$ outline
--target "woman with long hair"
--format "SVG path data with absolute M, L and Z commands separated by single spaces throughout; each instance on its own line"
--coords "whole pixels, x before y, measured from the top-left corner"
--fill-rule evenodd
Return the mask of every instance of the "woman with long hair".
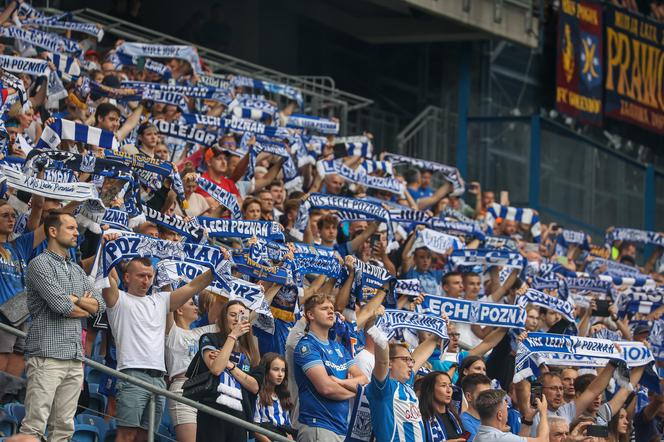
M 201 337 L 199 345 L 200 357 L 204 364 L 200 364 L 197 370 L 187 371 L 188 378 L 206 369 L 219 378 L 219 386 L 209 399 L 202 401 L 207 405 L 245 420 L 251 419 L 251 407 L 249 394 L 256 395 L 260 389 L 256 379 L 249 374 L 251 368 L 258 364 L 260 357 L 252 332 L 252 327 L 249 321 L 249 311 L 240 300 L 233 300 L 223 305 L 217 323 L 220 332 L 206 334 Z M 196 442 L 243 442 L 247 440 L 247 433 L 245 429 L 210 415 L 199 410 L 197 414 Z
M 609 423 L 609 435 L 607 439 L 608 442 L 627 442 L 629 439 L 630 428 L 630 424 L 627 410 L 625 408 L 621 408 L 618 413 L 615 414 Z
M 263 356 L 260 366 L 264 369 L 264 378 L 261 384 L 256 400 L 253 419 L 254 423 L 290 438 L 295 434 L 291 424 L 290 415 L 294 405 L 288 387 L 288 370 L 285 358 L 277 353 L 268 353 Z M 267 442 L 271 441 L 266 436 L 256 433 L 255 437 L 257 442 Z
M 486 375 L 486 365 L 482 357 L 474 355 L 470 355 L 465 357 L 459 367 L 459 374 L 457 379 L 456 384 L 460 386 L 462 381 L 464 377 L 470 374 L 475 374 L 477 373 Z
M 425 437 L 426 442 L 440 441 L 440 440 L 447 441 L 462 442 L 467 439 L 461 437 L 465 431 L 462 425 L 461 420 L 451 405 L 453 389 L 453 385 L 451 377 L 446 372 L 433 372 L 426 375 L 422 380 L 420 387 L 419 406 L 425 428 Z
M 261 206 L 260 202 L 257 198 L 251 197 L 247 197 L 243 202 L 241 209 L 242 214 L 244 220 L 254 220 L 252 221 L 260 220 L 261 214 Z

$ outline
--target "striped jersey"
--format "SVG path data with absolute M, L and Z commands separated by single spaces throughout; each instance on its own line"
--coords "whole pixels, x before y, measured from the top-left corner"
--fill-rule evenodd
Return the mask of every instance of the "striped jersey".
M 289 413 L 288 411 L 283 409 L 277 396 L 273 394 L 272 397 L 272 404 L 266 406 L 266 405 L 261 404 L 260 400 L 257 396 L 253 420 L 255 423 L 260 424 L 268 423 L 278 427 L 284 426 L 291 427 L 291 423 Z
M 415 442 L 424 440 L 424 427 L 420 411 L 418 398 L 412 388 L 414 373 L 406 384 L 392 378 L 388 375 L 382 383 L 372 376 L 371 382 L 367 388 L 367 395 L 371 412 L 373 430 L 377 440 L 383 442 Z

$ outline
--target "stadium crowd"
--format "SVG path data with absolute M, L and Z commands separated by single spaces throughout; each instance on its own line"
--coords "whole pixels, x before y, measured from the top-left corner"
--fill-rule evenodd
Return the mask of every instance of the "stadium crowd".
M 466 183 L 454 167 L 391 153 L 388 146 L 374 146 L 370 133 L 340 137 L 338 119 L 304 114 L 302 93 L 293 87 L 241 76 L 213 74 L 192 47 L 109 40 L 98 26 L 72 21 L 68 15 L 45 16 L 25 3 L 10 1 L 0 16 L 0 35 L 6 40 L 0 60 L 3 154 L 0 163 L 0 320 L 28 333 L 25 339 L 0 330 L 0 367 L 2 382 L 24 376 L 27 382 L 20 433 L 54 441 L 69 440 L 77 429 L 75 415 L 89 405 L 93 372 L 82 365 L 83 356 L 102 358 L 108 367 L 299 441 L 660 441 L 664 432 L 664 396 L 661 390 L 664 300 L 664 236 L 657 232 L 611 227 L 603 239 L 541 220 L 535 210 L 510 206 L 507 194 L 484 190 L 478 182 Z M 117 423 L 116 441 L 143 441 L 147 435 L 151 394 L 128 381 L 104 375 L 94 383 L 106 406 L 100 411 Z M 269 438 L 160 395 L 156 401 L 155 431 L 167 412 L 179 442 L 265 440 Z

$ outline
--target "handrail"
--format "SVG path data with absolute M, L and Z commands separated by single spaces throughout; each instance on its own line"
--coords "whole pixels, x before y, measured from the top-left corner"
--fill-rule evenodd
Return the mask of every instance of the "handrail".
M 291 75 L 237 58 L 227 54 L 151 29 L 145 28 L 135 24 L 90 8 L 84 8 L 72 11 L 73 18 L 85 22 L 102 24 L 106 32 L 120 37 L 152 43 L 162 43 L 183 44 L 196 47 L 200 56 L 213 68 L 237 74 L 250 76 L 266 80 L 278 81 L 302 89 L 303 93 L 330 101 L 340 105 L 346 105 L 351 110 L 356 110 L 373 104 L 373 100 L 348 92 L 336 89 L 334 82 L 328 77 L 306 76 L 299 76 Z M 55 13 L 62 13 L 58 8 L 47 8 L 43 10 Z M 325 79 L 323 83 L 315 81 L 319 78 Z M 122 26 L 126 29 L 117 29 Z
M 414 135 L 416 129 L 420 127 L 424 123 L 433 117 L 440 117 L 441 110 L 438 106 L 429 105 L 422 111 L 403 129 L 397 134 L 396 138 L 401 142 L 405 142 Z
M 181 396 L 162 388 L 156 387 L 142 380 L 110 368 L 93 360 L 84 357 L 83 362 L 87 365 L 100 371 L 131 383 L 140 387 L 152 393 L 164 396 L 170 399 L 184 404 L 224 420 L 233 424 L 238 425 L 250 431 L 262 434 L 268 437 L 272 440 L 282 442 L 293 442 L 285 437 L 252 423 Z M 0 329 L 19 337 L 26 337 L 27 333 L 0 322 Z M 154 437 L 154 429 L 151 425 L 148 431 L 148 442 L 152 442 Z M 154 413 L 154 406 L 152 405 L 150 411 Z M 154 399 L 150 402 L 154 405 Z M 152 420 L 154 419 L 154 415 L 152 415 Z

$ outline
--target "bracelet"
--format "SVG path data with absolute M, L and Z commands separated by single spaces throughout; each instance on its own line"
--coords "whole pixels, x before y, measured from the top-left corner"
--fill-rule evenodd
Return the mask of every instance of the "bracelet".
M 226 337 L 231 338 L 236 341 L 237 341 L 237 338 L 234 336 L 229 334 L 229 335 Z
M 236 367 L 237 369 L 237 365 L 233 363 L 232 369 L 231 367 L 229 370 L 229 372 L 232 372 Z
M 531 420 L 527 420 L 524 418 L 522 418 L 521 421 L 521 423 L 528 426 L 532 426 L 533 425 L 533 421 Z

